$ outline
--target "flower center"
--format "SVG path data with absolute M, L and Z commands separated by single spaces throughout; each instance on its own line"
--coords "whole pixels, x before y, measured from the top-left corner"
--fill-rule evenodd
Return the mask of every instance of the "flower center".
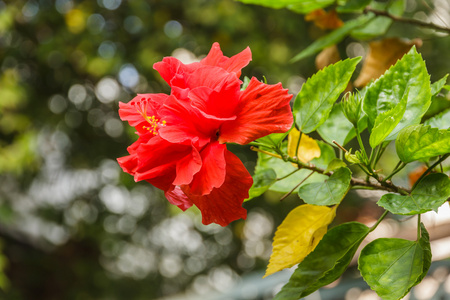
M 149 124 L 149 126 L 143 126 L 144 129 L 146 129 L 155 135 L 159 134 L 158 133 L 157 131 L 158 127 L 161 127 L 166 125 L 166 121 L 164 120 L 161 121 L 153 115 L 151 116 L 150 117 L 147 113 L 148 101 L 144 99 L 138 103 L 134 103 L 134 105 L 136 109 L 141 115 Z

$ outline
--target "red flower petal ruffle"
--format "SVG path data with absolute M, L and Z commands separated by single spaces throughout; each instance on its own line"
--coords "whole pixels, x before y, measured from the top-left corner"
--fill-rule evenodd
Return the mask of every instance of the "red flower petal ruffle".
M 253 183 L 253 179 L 237 156 L 229 151 L 225 151 L 226 171 L 226 175 L 224 183 L 218 188 L 214 188 L 210 194 L 201 196 L 193 194 L 189 186 L 182 187 L 182 189 L 187 196 L 200 210 L 202 214 L 202 223 L 206 225 L 212 223 L 216 223 L 222 226 L 226 226 L 231 222 L 240 218 L 245 219 L 247 214 L 246 210 L 242 206 L 244 200 L 249 196 L 248 191 Z
M 288 90 L 282 88 L 281 83 L 274 85 L 269 85 L 262 83 L 256 79 L 252 78 L 246 90 L 241 93 L 239 106 L 236 113 L 237 117 L 236 120 L 230 121 L 225 123 L 221 126 L 219 140 L 222 143 L 232 142 L 231 143 L 245 144 L 272 133 L 279 133 L 288 131 L 291 127 L 293 122 L 293 117 L 289 103 L 292 95 L 288 94 Z

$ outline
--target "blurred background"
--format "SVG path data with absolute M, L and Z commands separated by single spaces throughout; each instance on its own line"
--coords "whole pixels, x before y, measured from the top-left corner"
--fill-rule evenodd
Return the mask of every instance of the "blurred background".
M 165 56 L 174 56 L 186 63 L 201 59 L 209 50 L 213 42 L 219 42 L 225 55 L 231 56 L 250 46 L 254 60 L 242 71 L 245 76 L 267 77 L 268 83 L 282 82 L 295 96 L 305 79 L 316 72 L 314 58 L 290 64 L 290 59 L 325 32 L 294 12 L 246 5 L 230 0 L 12 0 L 0 2 L 0 298 L 13 300 L 100 299 L 198 299 L 200 294 L 205 299 L 270 299 L 289 277 L 290 271 L 282 272 L 261 280 L 270 255 L 273 233 L 289 211 L 301 202 L 295 195 L 280 202 L 281 194 L 269 193 L 245 203 L 249 218 L 234 222 L 228 227 L 202 225 L 199 213 L 193 208 L 184 213 L 167 202 L 160 191 L 145 183 L 135 183 L 131 176 L 122 172 L 115 159 L 127 155 L 126 149 L 135 139 L 134 130 L 118 118 L 118 101 L 127 102 L 138 93 L 169 92 L 169 87 L 151 67 Z M 433 83 L 450 71 L 450 37 L 430 30 L 395 23 L 387 35 L 411 39 L 420 38 L 424 42 L 420 50 L 424 57 Z M 338 213 L 337 223 L 352 220 L 375 220 L 381 213 L 372 200 L 379 200 L 378 194 L 352 192 Z M 450 4 L 446 1 L 411 1 L 407 2 L 406 16 L 450 26 Z M 342 57 L 366 56 L 368 43 L 347 38 L 338 46 Z M 354 267 L 349 272 L 350 284 L 341 291 L 346 296 L 349 289 L 359 287 L 347 299 L 358 299 L 367 287 L 359 282 Z M 247 147 L 229 146 L 253 173 L 256 155 Z M 450 280 L 445 281 L 450 264 L 445 260 L 433 269 L 438 275 L 442 289 L 450 288 Z M 406 222 L 385 227 L 386 232 L 402 231 Z M 324 298 L 333 299 L 332 292 Z M 442 215 L 450 215 L 448 208 Z

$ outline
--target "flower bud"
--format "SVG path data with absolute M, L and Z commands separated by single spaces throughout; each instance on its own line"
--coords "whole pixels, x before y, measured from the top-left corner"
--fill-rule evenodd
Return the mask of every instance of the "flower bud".
M 362 113 L 361 109 L 362 97 L 359 92 L 358 90 L 356 93 L 352 94 L 351 92 L 347 92 L 344 96 L 342 103 L 342 108 L 343 112 L 346 117 L 353 125 L 356 128 Z

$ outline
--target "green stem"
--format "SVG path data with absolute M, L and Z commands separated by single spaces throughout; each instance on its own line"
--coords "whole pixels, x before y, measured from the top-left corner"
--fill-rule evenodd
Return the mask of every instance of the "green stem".
M 432 23 L 428 23 L 420 20 L 403 18 L 393 15 L 386 11 L 382 11 L 370 8 L 371 7 L 366 7 L 364 11 L 365 14 L 369 13 L 373 13 L 377 16 L 384 16 L 389 18 L 393 20 L 393 21 L 405 23 L 427 28 L 433 29 L 437 31 L 445 32 L 450 33 L 450 28 L 445 27 Z
M 413 191 L 414 189 L 417 185 L 424 177 L 430 173 L 432 169 L 433 169 L 442 162 L 450 156 L 450 153 L 448 153 L 444 155 L 432 165 L 423 173 L 415 183 L 412 188 Z
M 392 173 L 387 176 L 383 181 L 385 182 L 391 178 L 400 171 L 407 165 L 401 161 L 398 162 L 398 163 L 392 172 Z
M 421 221 L 421 214 L 418 214 L 418 218 L 417 231 L 417 239 L 418 241 L 421 237 L 421 225 L 420 227 Z
M 301 131 L 300 130 L 299 137 L 298 142 L 297 142 L 295 154 L 294 154 L 296 158 L 298 155 L 299 147 L 300 145 L 303 132 Z
M 362 141 L 359 131 L 356 126 L 355 128 L 354 126 L 358 142 L 363 154 L 366 161 L 370 161 L 368 159 L 367 152 L 366 154 L 365 148 Z
M 369 232 L 371 232 L 377 228 L 377 227 L 386 216 L 388 212 L 387 209 L 380 217 L 375 224 L 371 227 L 370 228 Z
M 384 146 L 382 145 L 381 144 L 380 149 L 377 154 L 376 158 L 374 162 L 374 169 L 376 165 L 384 152 L 386 150 L 387 146 L 388 145 Z

